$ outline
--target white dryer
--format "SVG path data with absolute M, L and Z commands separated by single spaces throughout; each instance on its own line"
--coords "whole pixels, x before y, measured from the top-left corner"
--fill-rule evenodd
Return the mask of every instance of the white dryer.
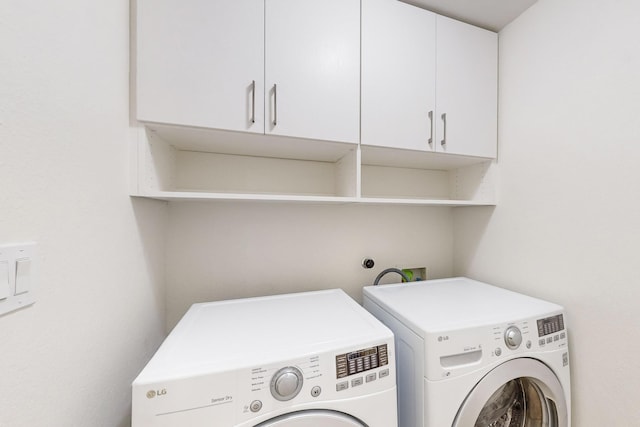
M 341 290 L 330 290 L 198 304 L 192 306 L 134 382 L 132 388 L 132 427 L 397 427 L 395 351 L 392 332 Z
M 364 287 L 364 307 L 394 331 L 396 341 L 399 427 L 567 427 L 571 425 L 570 409 L 571 405 L 568 339 L 564 312 L 561 306 L 465 278 L 455 278 L 411 283 Z

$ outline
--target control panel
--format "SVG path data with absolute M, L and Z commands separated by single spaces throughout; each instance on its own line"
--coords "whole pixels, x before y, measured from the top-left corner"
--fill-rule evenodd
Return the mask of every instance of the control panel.
M 542 319 L 537 320 L 538 337 L 542 337 L 556 333 L 565 330 L 563 315 L 559 313 L 559 315 L 549 317 Z
M 426 377 L 432 380 L 445 379 L 464 374 L 486 364 L 497 363 L 507 358 L 533 351 L 566 351 L 568 344 L 567 332 L 563 314 L 559 313 L 544 317 L 524 319 L 512 322 L 483 326 L 448 332 L 441 332 L 429 335 L 427 345 L 432 350 L 427 355 L 427 366 Z
M 293 403 L 297 405 L 313 402 L 326 401 L 378 393 L 395 387 L 395 372 L 393 354 L 393 342 L 391 338 L 385 343 L 379 342 L 355 348 L 347 348 L 343 351 L 315 354 L 281 363 L 256 366 L 248 370 L 243 370 L 241 375 L 246 377 L 240 381 L 248 386 L 233 399 L 238 401 L 239 416 L 243 419 L 247 420 Z
M 538 344 L 541 348 L 561 342 L 565 341 L 566 335 L 563 314 L 559 314 L 557 315 L 537 320 L 538 338 Z
M 374 369 L 388 364 L 388 358 L 387 345 L 376 346 L 347 353 L 336 356 L 336 378 L 339 379 Z

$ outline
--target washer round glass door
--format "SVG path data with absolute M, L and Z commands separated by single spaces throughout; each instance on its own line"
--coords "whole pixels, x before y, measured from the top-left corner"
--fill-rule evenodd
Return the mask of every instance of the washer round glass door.
M 544 364 L 534 359 L 521 358 L 511 360 L 495 368 L 482 378 L 467 397 L 458 412 L 452 427 L 568 427 L 567 407 L 562 386 L 553 372 Z
M 367 427 L 362 422 L 351 416 L 338 412 L 326 410 L 309 410 L 286 414 L 259 424 L 255 427 Z

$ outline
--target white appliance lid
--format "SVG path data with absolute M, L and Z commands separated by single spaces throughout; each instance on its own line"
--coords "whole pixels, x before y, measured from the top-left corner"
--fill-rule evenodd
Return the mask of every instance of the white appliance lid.
M 392 339 L 392 332 L 383 325 L 342 290 L 336 289 L 323 291 L 309 292 L 196 304 L 191 307 L 167 338 L 152 359 L 137 378 L 136 382 L 154 381 L 158 379 L 178 378 L 271 363 L 284 362 L 305 356 L 348 347 L 356 347 L 362 343 L 378 340 Z
M 511 322 L 527 318 L 540 317 L 564 310 L 561 306 L 555 304 L 467 278 L 455 278 L 387 285 L 364 287 L 364 297 L 369 299 L 411 328 L 414 332 L 423 337 L 427 334 L 461 329 L 470 327 Z

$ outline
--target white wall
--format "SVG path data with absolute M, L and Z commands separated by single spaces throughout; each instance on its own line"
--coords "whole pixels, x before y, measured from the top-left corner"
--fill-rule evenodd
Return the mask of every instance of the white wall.
M 360 301 L 362 286 L 371 284 L 381 270 L 391 266 L 427 267 L 429 278 L 449 277 L 452 272 L 452 221 L 450 208 L 401 207 L 397 206 L 309 205 L 247 202 L 243 203 L 171 203 L 169 209 L 169 228 L 167 250 L 167 326 L 171 329 L 192 303 L 205 301 L 331 288 L 341 288 Z M 360 263 L 365 256 L 373 258 L 377 265 L 371 270 L 364 270 Z M 400 282 L 400 276 L 389 273 L 381 283 Z
M 640 33 L 638 1 L 542 0 L 501 33 L 500 164 L 502 183 L 499 207 L 453 209 L 433 208 L 236 203 L 164 205 L 158 202 L 130 200 L 127 195 L 128 85 L 128 4 L 127 0 L 68 1 L 1 2 L 0 11 L 0 244 L 32 240 L 39 242 L 40 288 L 36 305 L 0 318 L 0 352 L 3 370 L 0 386 L 0 426 L 128 426 L 130 383 L 162 339 L 165 326 L 171 328 L 192 302 L 334 287 L 341 287 L 356 298 L 382 267 L 406 264 L 426 264 L 431 278 L 464 274 L 564 304 L 569 312 L 574 390 L 574 426 L 629 425 L 640 418 L 634 390 L 640 373 L 637 301 L 640 296 L 640 197 L 640 119 L 640 51 L 636 46 Z M 362 270 L 359 260 L 366 255 L 376 259 L 374 271 Z M 164 287 L 164 246 L 167 250 L 166 320 Z
M 81 1 L 67 0 L 61 2 L 41 1 L 0 1 L 0 244 L 36 240 L 39 252 L 39 289 L 36 305 L 0 318 L 0 427 L 125 426 L 129 424 L 130 383 L 164 336 L 163 242 L 167 216 L 163 203 L 131 201 L 127 194 L 129 120 L 128 109 L 128 0 Z
M 574 427 L 636 425 L 640 419 L 640 408 L 637 402 L 640 344 L 640 189 L 640 29 L 640 3 L 636 0 L 541 0 L 500 34 L 500 86 L 499 159 L 502 182 L 499 203 L 495 209 L 457 209 L 454 214 L 455 243 L 454 271 L 563 304 L 568 311 L 574 405 Z

